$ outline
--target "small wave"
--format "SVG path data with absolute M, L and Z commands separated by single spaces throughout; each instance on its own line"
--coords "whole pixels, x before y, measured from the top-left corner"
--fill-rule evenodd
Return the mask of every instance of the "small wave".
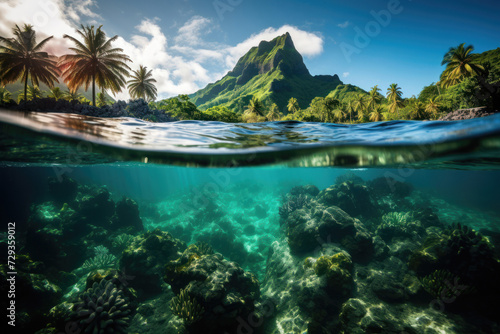
M 73 114 L 2 111 L 0 113 L 0 159 L 3 164 L 16 162 L 49 164 L 60 163 L 67 148 L 89 147 L 88 151 L 81 154 L 78 164 L 90 164 L 121 161 L 137 161 L 192 166 L 222 166 L 233 165 L 248 166 L 268 164 L 297 167 L 332 166 L 364 167 L 409 164 L 415 167 L 436 168 L 475 168 L 498 169 L 500 142 L 500 115 L 453 122 L 427 121 L 393 121 L 350 125 L 346 124 L 313 123 L 290 121 L 243 124 L 235 124 L 219 122 L 183 121 L 164 123 L 152 123 L 132 118 L 99 118 Z

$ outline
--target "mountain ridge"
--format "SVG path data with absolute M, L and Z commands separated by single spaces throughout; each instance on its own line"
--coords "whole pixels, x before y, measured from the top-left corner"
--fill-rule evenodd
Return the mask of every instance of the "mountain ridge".
M 213 106 L 222 105 L 241 113 L 254 95 L 267 105 L 276 103 L 281 111 L 286 112 L 286 104 L 291 97 L 297 98 L 300 108 L 306 108 L 313 98 L 319 96 L 325 96 L 337 87 L 342 82 L 337 75 L 326 75 L 312 76 L 304 63 L 301 55 L 296 49 L 289 32 L 277 37 L 270 41 L 261 41 L 258 46 L 253 47 L 243 56 L 239 59 L 234 68 L 219 80 L 190 95 L 191 101 L 197 105 L 200 109 L 205 110 Z

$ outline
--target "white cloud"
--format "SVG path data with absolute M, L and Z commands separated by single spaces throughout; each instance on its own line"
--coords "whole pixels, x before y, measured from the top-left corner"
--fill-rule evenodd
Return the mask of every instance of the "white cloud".
M 346 78 L 351 74 L 348 72 L 343 72 L 342 75 L 345 79 Z
M 202 44 L 201 36 L 211 33 L 210 25 L 212 21 L 208 19 L 201 16 L 194 16 L 189 20 L 178 30 L 178 34 L 175 38 L 176 43 L 181 44 L 186 44 L 194 46 Z
M 252 47 L 256 46 L 263 40 L 269 40 L 289 32 L 298 51 L 305 57 L 313 57 L 322 53 L 324 40 L 319 33 L 305 31 L 288 24 L 278 28 L 270 27 L 252 35 L 242 42 L 236 45 L 208 42 L 206 36 L 218 28 L 210 19 L 200 16 L 194 16 L 177 30 L 175 36 L 167 38 L 160 25 L 160 19 L 144 19 L 136 27 L 136 33 L 131 36 L 120 36 L 113 46 L 121 48 L 134 62 L 129 66 L 136 70 L 141 64 L 153 70 L 152 74 L 157 81 L 157 87 L 160 98 L 192 93 L 208 84 L 217 80 L 234 67 L 238 59 Z M 47 51 L 56 55 L 67 54 L 71 41 L 62 38 L 64 33 L 77 37 L 75 33 L 80 24 L 98 24 L 102 19 L 96 11 L 97 7 L 96 0 L 14 0 L 0 1 L 0 36 L 10 36 L 14 24 L 32 24 L 38 34 L 38 40 L 52 35 L 55 37 L 47 45 Z M 128 92 L 125 90 L 115 97 L 124 100 L 129 99 Z
M 345 22 L 337 24 L 337 26 L 343 29 L 348 27 L 350 24 L 350 22 L 349 21 L 345 21 Z

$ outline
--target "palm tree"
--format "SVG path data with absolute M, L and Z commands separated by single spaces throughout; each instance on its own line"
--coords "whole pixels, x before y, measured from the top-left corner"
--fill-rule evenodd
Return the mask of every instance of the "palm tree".
M 264 116 L 263 111 L 263 106 L 259 99 L 257 97 L 253 96 L 252 99 L 251 99 L 246 111 L 247 111 L 250 113 L 255 114 L 259 116 Z
M 0 87 L 0 104 L 4 103 L 8 103 L 11 102 L 11 94 L 8 90 L 3 87 Z
M 99 92 L 97 95 L 97 107 L 101 107 L 105 105 L 107 105 L 108 101 L 104 92 Z
M 55 57 L 50 55 L 46 52 L 41 51 L 45 45 L 53 36 L 47 38 L 37 44 L 36 39 L 36 33 L 31 25 L 24 25 L 23 30 L 17 24 L 13 29 L 14 38 L 10 38 L 0 37 L 0 63 L 1 83 L 5 84 L 17 82 L 20 78 L 24 83 L 24 99 L 27 100 L 28 79 L 31 79 L 32 85 L 38 86 L 40 81 L 52 88 L 55 82 L 59 82 L 57 78 L 59 73 L 56 63 Z
M 332 113 L 335 107 L 337 107 L 340 103 L 340 101 L 336 99 L 328 97 L 327 97 L 323 99 L 324 121 L 334 122 L 333 121 L 333 115 Z
M 259 121 L 259 118 L 264 116 L 263 111 L 263 106 L 259 99 L 257 97 L 253 96 L 248 105 L 247 108 L 244 113 L 244 119 L 248 122 L 252 122 Z
M 381 99 L 381 97 L 379 93 L 381 90 L 382 89 L 378 88 L 378 85 L 374 85 L 376 86 L 372 87 L 369 93 L 369 94 L 367 102 L 367 107 L 372 110 L 374 109 L 376 105 L 380 103 Z
M 387 95 L 386 95 L 390 103 L 389 107 L 389 111 L 392 113 L 397 112 L 398 117 L 399 119 L 399 108 L 401 108 L 403 104 L 401 96 L 402 96 L 402 92 L 400 87 L 395 83 L 392 83 L 387 90 Z
M 362 94 L 358 94 L 355 99 L 354 102 L 354 108 L 358 115 L 358 119 L 359 121 L 363 121 L 365 116 L 364 112 L 366 109 L 366 102 L 364 97 Z
M 280 120 L 282 115 L 281 114 L 279 111 L 279 108 L 276 103 L 273 103 L 271 106 L 269 113 L 266 116 L 267 120 L 272 121 L 276 121 Z
M 63 92 L 63 98 L 70 101 L 75 100 L 80 100 L 83 96 L 83 95 L 79 93 L 75 90 L 68 90 Z
M 437 115 L 438 112 L 441 105 L 438 101 L 437 103 L 437 97 L 435 97 L 429 99 L 425 107 L 425 111 L 433 116 Z
M 96 92 L 95 88 L 96 84 L 103 89 L 109 89 L 114 93 L 119 93 L 126 83 L 125 79 L 128 75 L 129 66 L 124 62 L 131 61 L 129 57 L 123 53 L 122 48 L 112 48 L 111 44 L 119 37 L 117 35 L 107 40 L 105 33 L 101 30 L 102 26 L 96 29 L 92 26 L 84 27 L 82 24 L 81 29 L 76 31 L 83 40 L 82 42 L 71 36 L 66 35 L 62 36 L 69 39 L 77 46 L 69 49 L 76 53 L 62 56 L 60 60 L 59 65 L 62 70 L 62 75 L 70 90 L 75 90 L 82 86 L 87 90 L 92 84 L 92 104 L 96 105 L 95 100 Z
M 30 101 L 34 99 L 38 99 L 43 98 L 43 93 L 39 88 L 38 86 L 33 86 L 29 85 L 26 90 L 26 94 L 22 94 L 22 91 L 19 91 L 18 98 L 18 102 L 19 104 L 22 100 L 29 101 Z
M 471 45 L 464 47 L 465 43 L 463 43 L 456 47 L 451 47 L 448 52 L 444 56 L 441 65 L 446 65 L 446 68 L 443 72 L 440 79 L 440 85 L 445 88 L 456 84 L 465 78 L 474 76 L 484 72 L 484 67 L 477 63 L 472 52 L 475 48 Z
M 57 100 L 65 98 L 64 97 L 64 92 L 58 87 L 53 87 L 48 95 L 49 98 L 54 98 L 57 102 Z
M 411 108 L 410 115 L 411 119 L 420 120 L 424 119 L 426 118 L 425 107 L 423 103 L 419 101 L 415 101 L 417 102 L 413 103 Z
M 381 121 L 383 117 L 382 114 L 383 110 L 382 106 L 378 105 L 374 107 L 372 111 L 369 115 L 369 120 L 373 122 L 377 122 Z
M 348 103 L 346 105 L 346 112 L 349 113 L 350 119 L 350 123 L 352 123 L 352 114 L 355 110 L 354 106 L 354 102 L 352 101 L 348 101 Z
M 140 65 L 139 70 L 133 72 L 131 80 L 127 81 L 130 96 L 134 99 L 142 98 L 146 101 L 151 101 L 156 99 L 157 94 L 157 90 L 154 84 L 152 84 L 157 82 L 152 76 L 152 70 L 147 71 L 147 67 Z
M 299 107 L 298 102 L 296 98 L 292 97 L 291 99 L 290 97 L 287 107 L 288 111 L 293 114 L 299 110 Z
M 343 118 L 344 120 L 345 115 L 344 111 L 339 107 L 333 110 L 333 115 L 334 119 L 338 122 L 342 122 Z

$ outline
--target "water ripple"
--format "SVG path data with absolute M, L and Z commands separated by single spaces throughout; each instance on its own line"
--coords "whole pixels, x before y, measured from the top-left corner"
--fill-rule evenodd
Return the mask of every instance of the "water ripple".
M 245 165 L 276 164 L 290 166 L 393 166 L 399 164 L 409 164 L 434 168 L 453 165 L 459 168 L 473 164 L 491 169 L 497 169 L 500 144 L 500 114 L 472 120 L 452 122 L 428 121 L 395 121 L 359 124 L 336 124 L 287 121 L 247 124 L 233 124 L 220 122 L 184 121 L 165 123 L 152 123 L 132 118 L 100 118 L 60 113 L 16 112 L 1 110 L 0 115 L 1 136 L 0 147 L 0 157 L 3 162 L 9 161 L 47 163 L 60 162 L 61 146 L 77 145 L 83 141 L 93 148 L 92 155 L 79 163 L 95 163 L 95 158 L 99 161 L 143 161 L 194 166 L 215 166 L 226 165 L 230 162 Z M 43 154 L 29 154 L 43 140 Z

